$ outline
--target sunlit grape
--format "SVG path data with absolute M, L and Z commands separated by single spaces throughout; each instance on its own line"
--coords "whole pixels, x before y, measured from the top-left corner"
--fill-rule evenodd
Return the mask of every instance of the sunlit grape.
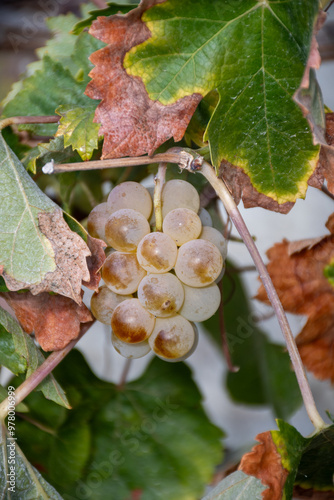
M 111 320 L 111 316 L 115 308 L 124 300 L 132 298 L 132 295 L 120 295 L 115 293 L 111 290 L 105 285 L 99 287 L 98 293 L 95 291 L 91 299 L 91 311 L 93 315 L 96 319 L 102 323 L 110 325 Z
M 165 317 L 173 315 L 179 310 L 182 305 L 184 298 L 184 292 L 183 287 L 177 277 L 170 273 L 164 274 L 150 274 L 143 279 L 140 284 L 138 290 L 138 298 L 143 306 L 154 315 L 160 317 Z
M 114 333 L 118 338 L 124 342 L 132 343 L 136 343 L 144 341 L 151 335 L 155 324 L 155 317 L 141 305 L 138 299 L 129 299 L 120 303 L 115 309 L 111 318 L 111 326 Z
M 140 282 L 146 274 L 146 272 L 139 264 L 137 260 L 136 254 L 115 251 L 108 256 L 102 268 L 102 277 L 106 285 L 113 291 L 118 294 L 125 295 L 133 293 L 137 291 Z
M 203 239 L 209 241 L 215 245 L 219 250 L 224 260 L 225 258 L 226 260 L 227 252 L 227 241 L 221 233 L 221 232 L 216 229 L 212 227 L 207 226 L 203 226 L 202 231 L 199 237 L 201 239 Z
M 87 220 L 87 229 L 89 233 L 92 237 L 101 239 L 105 241 L 105 225 L 107 220 L 111 213 L 107 204 L 108 203 L 102 203 L 93 208 L 93 209 L 90 213 Z
M 159 232 L 155 232 L 147 235 L 140 241 L 137 251 L 137 258 L 139 263 L 147 272 L 156 273 L 163 273 L 167 272 L 173 268 L 175 264 L 177 256 L 177 248 L 176 244 L 172 238 L 166 234 Z
M 146 218 L 138 211 L 130 209 L 120 209 L 110 215 L 106 223 L 105 232 L 106 242 L 112 247 L 119 251 L 130 252 L 136 251 L 138 244 L 142 238 L 150 232 L 150 227 Z
M 124 342 L 121 340 L 112 332 L 111 336 L 112 344 L 116 351 L 121 355 L 126 358 L 131 359 L 137 359 L 142 357 L 148 354 L 152 350 L 147 340 L 137 343 L 132 343 Z
M 204 208 L 200 208 L 198 215 L 199 215 L 202 225 L 203 226 L 208 226 L 212 227 L 213 224 L 211 216 L 209 212 Z
M 190 321 L 199 322 L 205 321 L 215 314 L 219 307 L 221 299 L 220 291 L 217 285 L 214 283 L 208 286 L 200 288 L 183 285 L 185 295 L 184 302 L 178 313 Z
M 184 283 L 189 286 L 198 287 L 203 287 L 208 285 L 214 281 L 219 275 L 222 269 L 223 263 L 222 257 L 217 247 L 209 241 L 200 239 L 191 240 L 180 247 L 175 267 L 175 271 L 178 278 Z
M 152 200 L 150 195 L 146 188 L 140 184 L 132 181 L 127 181 L 116 186 L 110 193 L 107 202 L 111 213 L 112 213 L 120 209 L 133 209 L 138 211 L 143 214 L 148 220 L 152 211 Z
M 167 182 L 164 186 L 162 192 L 162 212 L 163 218 L 172 210 L 178 208 L 187 208 L 197 213 L 200 207 L 200 201 L 198 193 L 196 189 L 189 183 L 185 181 L 178 179 L 174 179 Z
M 187 358 L 193 351 L 197 343 L 197 331 L 189 321 L 178 314 L 174 316 L 166 318 L 157 318 L 154 329 L 149 339 L 149 343 L 154 353 L 159 357 L 167 361 L 181 361 Z
M 169 211 L 163 221 L 163 232 L 171 237 L 175 241 L 178 246 L 182 245 L 188 241 L 192 240 L 198 237 L 202 229 L 202 225 L 199 216 L 193 211 L 186 208 L 180 208 Z

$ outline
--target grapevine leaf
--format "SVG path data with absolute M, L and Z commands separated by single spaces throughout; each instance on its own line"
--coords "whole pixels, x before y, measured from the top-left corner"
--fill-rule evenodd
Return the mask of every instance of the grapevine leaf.
M 85 242 L 69 229 L 63 218 L 61 210 L 41 191 L 29 176 L 23 166 L 0 136 L 0 161 L 2 165 L 0 172 L 0 191 L 3 202 L 0 208 L 0 261 L 1 273 L 5 279 L 7 287 L 14 291 L 25 288 L 36 294 L 46 291 L 53 291 L 72 298 L 77 302 L 81 304 L 81 280 L 89 280 L 89 272 L 87 266 L 86 258 L 91 254 Z
M 39 500 L 64 500 L 57 492 L 41 475 L 28 461 L 14 440 L 6 436 L 6 430 L 2 423 L 0 431 L 0 494 L 2 499 L 7 500 L 28 500 L 32 499 Z M 10 476 L 14 479 L 10 483 Z
M 77 150 L 82 160 L 90 160 L 94 151 L 98 146 L 98 139 L 100 124 L 93 123 L 95 111 L 95 106 L 77 107 L 65 106 L 63 105 L 57 108 L 56 113 L 61 116 L 59 127 L 56 136 L 64 136 L 64 147 L 72 146 L 72 150 Z
M 109 45 L 94 53 L 90 58 L 95 67 L 90 74 L 92 81 L 87 85 L 86 94 L 93 99 L 102 99 L 101 103 L 97 108 L 95 115 L 95 121 L 101 123 L 100 132 L 104 134 L 103 158 L 140 155 L 146 153 L 152 154 L 160 145 L 172 137 L 177 141 L 181 139 L 192 115 L 201 98 L 198 94 L 187 97 L 181 103 L 177 102 L 169 106 L 165 106 L 158 102 L 150 99 L 141 80 L 130 77 L 126 72 L 122 63 L 124 55 L 133 46 L 147 39 L 150 34 L 144 23 L 139 19 L 146 8 L 160 0 L 145 0 L 137 7 L 124 16 L 99 17 L 92 25 L 89 32 L 95 37 Z
M 317 0 L 296 1 L 290 0 L 284 2 L 248 0 L 242 2 L 189 0 L 182 1 L 168 0 L 147 10 L 142 17 L 152 36 L 130 50 L 125 57 L 124 65 L 129 75 L 141 78 L 150 98 L 168 107 L 178 102 L 185 110 L 188 106 L 185 100 L 193 96 L 204 96 L 213 89 L 218 89 L 220 99 L 204 136 L 209 140 L 213 164 L 218 168 L 223 159 L 240 168 L 248 175 L 255 189 L 280 203 L 291 202 L 305 195 L 308 179 L 316 166 L 319 148 L 313 145 L 312 134 L 299 106 L 292 99 L 301 82 L 310 51 L 313 29 L 317 16 L 319 5 Z
M 51 481 L 63 495 L 77 497 L 82 492 L 90 491 L 93 478 L 99 478 L 94 484 L 94 500 L 109 498 L 111 491 L 114 498 L 130 498 L 133 491 L 140 490 L 142 500 L 157 500 L 163 498 L 167 500 L 199 498 L 221 459 L 221 431 L 209 422 L 201 406 L 201 396 L 191 377 L 190 370 L 183 364 L 171 365 L 155 358 L 140 379 L 127 384 L 122 391 L 112 384 L 101 381 L 94 376 L 79 351 L 72 351 L 55 371 L 56 375 L 66 387 L 73 408 L 70 412 L 66 411 L 66 419 L 57 428 L 54 436 L 34 427 L 34 434 L 30 422 L 18 422 L 17 433 L 22 445 L 32 463 L 39 463 L 45 472 L 46 479 Z M 78 433 L 88 425 L 91 430 L 91 445 L 89 459 L 79 480 L 68 471 L 66 485 L 60 475 L 51 472 L 64 458 L 63 450 L 56 446 L 59 436 L 67 427 L 76 428 Z M 36 402 L 34 406 L 34 419 L 41 422 L 46 405 L 40 407 Z M 37 401 L 38 395 L 33 393 L 25 400 L 29 408 L 32 400 Z M 51 463 L 48 451 L 53 455 Z M 76 439 L 75 448 L 80 446 Z
M 332 215 L 326 224 L 331 234 L 321 238 L 292 242 L 285 240 L 269 249 L 267 253 L 269 260 L 268 269 L 285 311 L 308 316 L 308 321 L 296 339 L 297 344 L 304 364 L 316 377 L 322 380 L 328 379 L 334 382 L 334 289 L 331 282 L 332 264 L 334 260 L 334 216 Z M 256 298 L 264 302 L 268 302 L 265 290 L 261 285 Z
M 21 373 L 25 372 L 28 378 L 45 359 L 31 338 L 22 330 L 20 326 L 12 317 L 8 312 L 0 308 L 0 323 L 1 327 L 0 340 L 1 348 L 3 348 L 2 340 L 4 330 L 6 333 L 7 345 L 6 347 L 8 356 L 11 356 L 10 363 L 2 358 L 0 363 L 10 369 L 14 368 L 14 373 Z M 45 397 L 67 408 L 70 407 L 68 401 L 64 392 L 57 382 L 51 373 L 36 389 L 41 391 Z
M 303 438 L 295 428 L 283 421 L 277 420 L 279 431 L 268 431 L 258 435 L 255 439 L 260 442 L 251 451 L 243 456 L 238 469 L 261 480 L 268 488 L 263 494 L 263 500 L 279 500 L 283 499 L 292 500 L 293 485 L 297 484 L 307 488 L 312 488 L 322 490 L 334 491 L 333 479 L 334 465 L 334 425 L 319 431 L 310 438 Z
M 119 13 L 125 14 L 131 10 L 138 5 L 138 2 L 133 2 L 132 4 L 122 5 L 118 3 L 108 2 L 107 5 L 109 6 L 104 9 L 95 10 L 89 11 L 89 17 L 81 21 L 77 22 L 73 28 L 72 33 L 78 36 L 85 28 L 89 28 L 94 20 L 95 20 L 100 16 L 110 16 Z
M 53 139 L 47 143 L 40 143 L 37 147 L 32 149 L 24 159 L 23 163 L 27 170 L 28 170 L 35 174 L 40 171 L 44 165 L 52 160 L 56 163 L 66 163 L 79 162 L 81 159 L 78 153 L 74 151 L 70 146 L 65 148 L 64 143 L 64 138 L 61 136 Z
M 235 500 L 236 498 L 239 500 L 249 500 L 250 498 L 253 500 L 262 500 L 262 494 L 266 488 L 261 482 L 260 480 L 252 476 L 248 476 L 241 471 L 236 471 L 224 479 L 207 495 L 202 500 Z
M 334 113 L 328 112 L 326 115 L 326 135 L 325 135 L 327 143 L 330 147 L 321 147 L 320 155 L 318 164 L 317 168 L 314 173 L 309 180 L 309 185 L 321 189 L 324 183 L 325 178 L 327 181 L 327 188 L 333 195 L 334 191 L 334 148 L 333 150 L 334 142 Z
M 9 292 L 3 296 L 14 311 L 17 318 L 25 332 L 29 333 L 35 333 L 36 338 L 41 347 L 45 351 L 49 351 L 60 350 L 67 346 L 69 342 L 77 338 L 80 332 L 80 324 L 92 321 L 92 317 L 87 307 L 83 304 L 79 305 L 69 298 L 59 295 L 51 295 L 47 293 L 40 293 L 34 296 L 29 293 L 23 293 Z
M 291 368 L 289 357 L 283 346 L 270 342 L 266 336 L 258 327 L 248 304 L 247 297 L 237 273 L 232 274 L 232 281 L 229 272 L 223 279 L 223 287 L 224 321 L 227 340 L 233 364 L 241 369 L 235 373 L 229 372 L 226 377 L 227 387 L 232 398 L 237 402 L 255 405 L 268 405 L 272 407 L 275 416 L 286 418 L 292 414 L 301 404 L 301 397 L 295 375 Z M 219 315 L 217 314 L 203 324 L 221 347 L 221 340 L 219 320 Z

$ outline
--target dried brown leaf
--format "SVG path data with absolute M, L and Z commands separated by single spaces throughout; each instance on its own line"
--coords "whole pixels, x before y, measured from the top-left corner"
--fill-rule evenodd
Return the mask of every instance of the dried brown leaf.
M 125 156 L 135 156 L 147 153 L 151 155 L 159 146 L 172 137 L 177 141 L 181 140 L 189 122 L 202 96 L 197 94 L 185 97 L 170 105 L 165 106 L 158 102 L 150 100 L 141 78 L 130 77 L 123 67 L 123 60 L 126 53 L 133 47 L 145 41 L 151 36 L 149 30 L 141 20 L 143 12 L 154 5 L 160 3 L 165 0 L 143 0 L 139 6 L 131 11 L 126 15 L 116 15 L 108 17 L 99 17 L 92 25 L 89 32 L 95 37 L 105 42 L 107 46 L 92 54 L 90 58 L 95 67 L 90 74 L 92 81 L 87 85 L 86 94 L 93 99 L 102 99 L 96 110 L 94 121 L 101 123 L 100 133 L 104 135 L 103 153 L 102 158 L 115 158 Z
M 333 214 L 326 225 L 333 233 L 320 239 L 307 240 L 307 246 L 304 241 L 291 243 L 286 240 L 273 246 L 267 253 L 269 259 L 268 270 L 283 306 L 286 311 L 307 316 L 308 321 L 296 339 L 297 344 L 304 364 L 317 378 L 334 380 L 334 289 L 324 274 L 324 268 L 334 259 L 334 253 Z M 256 299 L 268 303 L 267 293 L 261 284 Z
M 305 489 L 299 486 L 295 486 L 293 492 L 293 497 L 297 499 L 308 500 L 333 500 L 334 496 L 332 491 L 322 491 L 311 489 Z
M 87 244 L 92 256 L 87 256 L 87 264 L 90 275 L 90 281 L 83 281 L 83 285 L 93 290 L 98 291 L 98 289 L 101 278 L 100 270 L 106 258 L 104 250 L 107 246 L 105 242 L 99 239 L 93 238 L 88 233 L 87 240 Z
M 52 295 L 45 292 L 35 296 L 28 292 L 23 293 L 11 292 L 7 292 L 2 295 L 13 310 L 23 329 L 29 334 L 34 333 L 39 344 L 44 351 L 50 351 L 63 349 L 72 340 L 76 339 L 80 332 L 80 323 L 87 323 L 93 319 L 89 310 L 84 304 L 79 305 L 69 298 L 59 295 Z
M 284 486 L 289 473 L 282 465 L 281 457 L 276 448 L 276 446 L 272 439 L 271 433 L 267 431 L 256 436 L 256 440 L 260 443 L 252 448 L 251 452 L 247 453 L 242 457 L 240 465 L 238 469 L 249 475 L 253 476 L 261 480 L 262 484 L 269 487 L 262 493 L 262 498 L 265 500 L 281 500 L 282 498 Z
M 325 136 L 327 144 L 321 146 L 320 154 L 318 164 L 316 169 L 310 178 L 308 182 L 309 185 L 316 188 L 321 189 L 324 183 L 325 178 L 327 181 L 327 187 L 330 192 L 334 194 L 334 128 L 334 113 L 326 113 L 326 132 Z

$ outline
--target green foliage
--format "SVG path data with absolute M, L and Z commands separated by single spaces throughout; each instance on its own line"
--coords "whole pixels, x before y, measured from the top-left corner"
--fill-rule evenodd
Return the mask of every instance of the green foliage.
M 104 9 L 94 10 L 89 11 L 89 17 L 78 22 L 73 28 L 72 32 L 77 35 L 81 33 L 85 28 L 89 28 L 94 20 L 99 16 L 108 16 L 113 15 L 119 13 L 125 14 L 134 8 L 139 3 L 134 1 L 129 4 L 129 2 L 124 2 L 124 6 L 121 1 L 117 3 L 111 2 L 107 3 L 108 7 Z
M 293 96 L 300 85 L 309 53 L 313 28 L 318 11 L 318 0 L 295 1 L 289 0 L 284 2 L 247 0 L 241 2 L 189 0 L 169 0 L 147 10 L 142 18 L 152 34 L 151 38 L 134 48 L 126 55 L 124 64 L 129 74 L 142 78 L 151 99 L 166 105 L 176 102 L 180 98 L 196 93 L 205 96 L 212 90 L 217 88 L 220 98 L 204 136 L 209 140 L 213 164 L 218 168 L 223 158 L 244 169 L 256 189 L 281 203 L 292 201 L 305 194 L 308 179 L 316 165 L 319 147 L 313 145 L 311 132 L 299 106 L 293 100 Z
M 1 164 L 0 175 L 0 195 L 2 202 L 0 209 L 0 262 L 8 276 L 20 282 L 37 283 L 41 282 L 46 274 L 55 270 L 54 252 L 50 243 L 40 230 L 38 226 L 38 214 L 42 212 L 53 212 L 57 206 L 46 196 L 42 193 L 27 173 L 23 166 L 0 135 L 0 160 Z
M 57 136 L 64 136 L 64 147 L 72 146 L 72 150 L 77 150 L 82 160 L 90 160 L 95 149 L 98 149 L 98 135 L 100 124 L 93 123 L 96 105 L 92 105 L 84 107 L 59 106 L 56 111 L 61 116 L 60 125 L 57 132 Z
M 243 500 L 262 500 L 262 494 L 267 488 L 262 484 L 260 480 L 252 476 L 248 476 L 241 471 L 238 471 L 231 474 L 220 482 L 210 493 L 203 498 L 203 500 L 236 500 L 234 499 Z
M 64 136 L 53 138 L 50 142 L 40 144 L 29 152 L 24 159 L 23 162 L 27 170 L 33 173 L 40 172 L 44 165 L 52 160 L 56 163 L 70 163 L 80 161 L 80 155 L 69 146 L 65 148 L 64 143 Z
M 16 406 L 16 411 L 21 413 L 25 413 L 29 411 L 29 410 L 26 404 L 22 402 Z M 8 397 L 8 390 L 2 386 L 0 384 L 0 403 Z
M 75 496 L 80 491 L 90 492 L 93 478 L 98 478 L 94 492 L 94 500 L 109 498 L 111 491 L 114 498 L 128 498 L 135 489 L 143 489 L 142 500 L 162 498 L 168 500 L 197 499 L 203 492 L 206 483 L 210 481 L 215 465 L 220 462 L 222 453 L 220 440 L 222 433 L 208 420 L 201 406 L 201 397 L 191 377 L 190 370 L 183 364 L 174 365 L 155 359 L 139 379 L 128 384 L 121 390 L 109 383 L 103 382 L 94 376 L 80 354 L 76 351 L 71 353 L 55 371 L 57 377 L 65 387 L 73 409 L 55 425 L 54 435 L 32 427 L 27 421 L 17 423 L 17 433 L 23 448 L 31 461 L 43 465 L 47 479 L 58 488 L 61 493 Z M 46 401 L 39 405 L 39 394 L 30 394 L 26 401 L 35 420 L 45 422 L 44 415 L 48 408 L 56 406 Z
M 5 366 L 16 374 L 25 373 L 27 378 L 46 360 L 29 335 L 25 333 L 17 322 L 12 317 L 8 312 L 0 308 L 0 365 Z M 52 373 L 42 381 L 37 390 L 42 392 L 46 398 L 69 409 L 69 404 L 66 396 L 63 390 L 55 379 Z
M 271 406 L 276 417 L 287 418 L 301 405 L 301 398 L 295 375 L 291 368 L 289 356 L 282 346 L 270 342 L 267 337 L 257 326 L 240 279 L 237 273 L 230 273 L 231 267 L 227 265 L 227 270 L 223 280 L 223 301 L 225 330 L 233 364 L 241 369 L 235 373 L 228 372 L 226 380 L 227 387 L 232 398 L 236 402 L 254 405 L 267 405 Z M 221 347 L 221 339 L 218 313 L 203 324 Z
M 332 286 L 334 286 L 334 262 L 332 262 L 324 268 L 324 275 Z
M 27 460 L 16 442 L 6 436 L 6 432 L 3 424 L 1 424 L 0 433 L 0 495 L 3 500 L 44 500 L 48 499 L 53 500 L 63 500 L 61 496 L 56 491 Z M 12 485 L 8 484 L 9 476 L 12 472 L 14 467 L 15 477 Z M 14 488 L 10 491 L 7 487 Z

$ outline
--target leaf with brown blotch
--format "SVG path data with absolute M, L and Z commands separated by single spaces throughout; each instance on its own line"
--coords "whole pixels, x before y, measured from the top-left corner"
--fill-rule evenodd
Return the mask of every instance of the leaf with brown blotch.
M 2 295 L 14 311 L 17 319 L 25 331 L 30 334 L 35 333 L 36 338 L 41 347 L 45 351 L 49 351 L 60 350 L 67 346 L 70 341 L 76 339 L 80 332 L 80 323 L 87 323 L 93 319 L 89 310 L 84 304 L 79 305 L 69 298 L 59 295 L 52 295 L 45 292 L 34 296 L 29 292 L 24 293 L 8 292 Z
M 272 438 L 270 431 L 259 434 L 256 436 L 256 440 L 260 443 L 252 448 L 252 451 L 243 456 L 238 470 L 242 471 L 248 475 L 253 476 L 261 480 L 261 483 L 269 487 L 262 493 L 263 500 L 281 500 L 284 487 L 289 472 L 283 467 L 281 457 L 277 450 Z
M 107 246 L 105 242 L 99 239 L 94 238 L 87 234 L 87 241 L 88 247 L 91 252 L 91 256 L 87 256 L 87 264 L 90 275 L 90 281 L 83 281 L 83 285 L 92 290 L 98 291 L 98 289 L 101 278 L 100 270 L 106 258 L 104 250 Z
M 307 316 L 308 321 L 296 339 L 297 344 L 304 364 L 316 377 L 322 380 L 328 379 L 334 382 L 334 288 L 324 274 L 325 270 L 332 262 L 334 258 L 334 213 L 325 224 L 332 234 L 312 240 L 304 240 L 300 242 L 290 242 L 286 240 L 276 244 L 268 250 L 269 263 L 267 267 L 272 280 L 283 306 L 286 311 Z M 267 293 L 261 284 L 256 299 L 268 303 Z
M 334 195 L 334 113 L 326 113 L 326 132 L 325 137 L 327 144 L 321 146 L 319 161 L 316 169 L 310 178 L 308 182 L 309 185 L 316 188 L 321 189 L 324 183 L 325 178 L 327 181 L 327 187 L 330 192 Z
M 103 153 L 102 158 L 115 158 L 125 156 L 137 156 L 147 153 L 151 155 L 158 147 L 172 137 L 177 141 L 181 140 L 192 116 L 202 96 L 196 93 L 180 99 L 175 103 L 166 106 L 149 98 L 143 82 L 140 78 L 129 76 L 123 66 L 124 56 L 131 48 L 145 41 L 151 36 L 149 30 L 141 20 L 142 13 L 154 5 L 160 3 L 165 0 L 143 0 L 139 6 L 125 15 L 116 15 L 108 17 L 99 17 L 91 26 L 89 33 L 109 45 L 92 54 L 90 58 L 95 67 L 90 74 L 92 80 L 88 85 L 85 93 L 92 99 L 102 99 L 96 110 L 94 122 L 101 123 L 100 133 L 104 135 Z

